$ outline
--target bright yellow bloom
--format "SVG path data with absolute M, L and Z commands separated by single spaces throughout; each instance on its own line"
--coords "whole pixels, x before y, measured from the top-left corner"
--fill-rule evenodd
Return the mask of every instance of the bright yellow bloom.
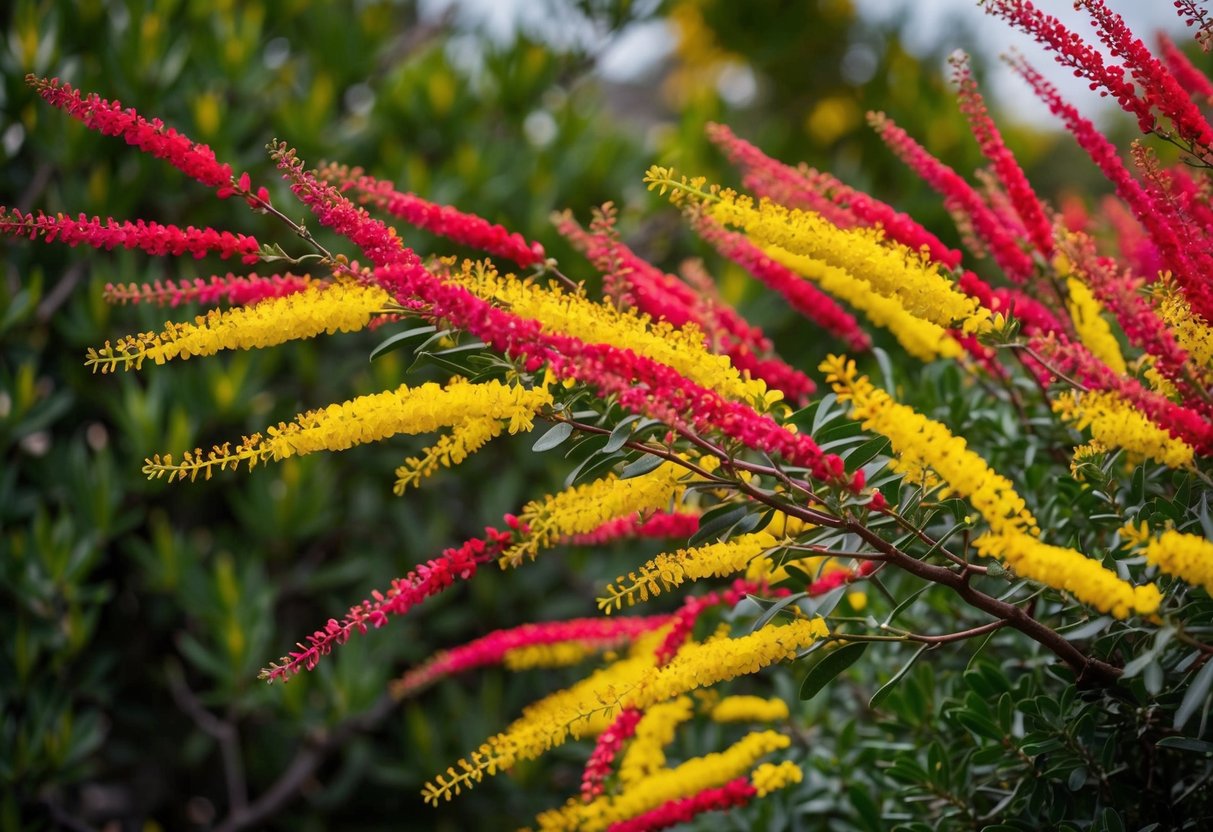
M 200 449 L 185 453 L 181 462 L 174 462 L 171 455 L 155 456 L 142 469 L 150 478 L 193 479 L 200 473 L 209 479 L 213 469 L 236 468 L 246 461 L 250 468 L 262 462 L 275 461 L 322 451 L 341 451 L 357 445 L 379 441 L 394 435 L 427 433 L 474 419 L 507 420 L 510 433 L 531 429 L 535 412 L 552 403 L 551 394 L 543 387 L 529 389 L 495 380 L 476 384 L 455 376 L 445 387 L 431 381 L 413 389 L 404 384 L 395 390 L 357 397 L 353 400 L 300 414 L 295 420 L 244 438 L 234 449 L 228 442 L 205 453 Z
M 559 643 L 526 645 L 508 650 L 503 656 L 503 666 L 512 671 L 571 666 L 579 663 L 598 651 L 593 647 L 579 642 L 557 642 Z
M 571 738 L 585 736 L 592 716 L 607 720 L 625 708 L 646 709 L 699 688 L 756 672 L 776 662 L 790 660 L 816 640 L 829 634 L 823 619 L 799 619 L 784 625 L 769 625 L 749 635 L 733 639 L 725 638 L 685 645 L 670 663 L 658 668 L 653 655 L 657 639 L 664 638 L 668 628 L 662 628 L 637 640 L 630 656 L 600 670 L 569 688 L 551 695 L 525 709 L 521 718 L 425 786 L 422 793 L 427 803 L 437 803 L 524 759 L 531 759 Z
M 960 326 L 967 335 L 984 331 L 990 327 L 990 313 L 975 299 L 958 290 L 927 255 L 885 238 L 881 229 L 868 228 L 840 229 L 815 212 L 792 209 L 764 199 L 756 204 L 752 198 L 727 189 L 705 188 L 705 179 L 680 177 L 671 169 L 653 165 L 644 178 L 650 189 L 673 190 L 675 203 L 703 203 L 711 217 L 724 224 L 742 228 L 755 243 L 763 247 L 774 246 L 821 261 L 866 279 L 878 294 L 898 299 L 908 312 L 943 327 Z
M 393 488 L 395 495 L 402 496 L 409 486 L 420 486 L 421 482 L 442 467 L 454 467 L 498 436 L 505 428 L 500 419 L 490 417 L 467 420 L 454 426 L 433 445 L 423 450 L 420 456 L 408 458 L 402 466 L 396 469 L 397 480 Z
M 510 276 L 502 277 L 485 264 L 464 262 L 462 273 L 453 274 L 452 278 L 480 297 L 506 305 L 514 315 L 538 321 L 545 332 L 557 332 L 573 336 L 587 343 L 604 343 L 627 349 L 673 368 L 692 381 L 729 399 L 748 402 L 764 410 L 772 403 L 764 381 L 743 376 L 731 363 L 728 357 L 708 352 L 702 331 L 690 324 L 678 329 L 667 322 L 654 322 L 646 316 L 618 309 L 609 303 L 598 303 L 581 296 L 567 293 L 555 284 L 540 288 L 532 279 L 521 280 Z
M 933 469 L 953 492 L 967 499 L 983 516 L 993 533 L 1038 533 L 1038 524 L 1009 480 L 991 469 L 982 457 L 967 448 L 964 438 L 955 436 L 942 424 L 926 417 L 909 407 L 895 402 L 883 391 L 874 387 L 866 376 L 857 376 L 854 360 L 831 355 L 819 367 L 841 401 L 851 401 L 851 419 L 862 420 L 864 429 L 873 430 L 889 438 L 897 455 L 895 470 L 920 473 L 927 467 Z
M 1194 312 L 1180 291 L 1167 279 L 1170 275 L 1165 275 L 1159 283 L 1156 294 L 1157 312 L 1168 326 L 1179 344 L 1188 354 L 1195 367 L 1206 370 L 1213 366 L 1213 327 L 1198 314 Z
M 746 695 L 733 695 L 721 699 L 710 711 L 710 718 L 717 722 L 774 722 L 787 719 L 789 715 L 787 703 L 779 697 L 766 698 Z
M 89 348 L 85 364 L 102 373 L 123 369 L 140 369 L 146 358 L 160 365 L 170 359 L 212 355 L 222 350 L 262 348 L 328 333 L 357 331 L 366 327 L 372 316 L 389 302 L 390 296 L 381 288 L 351 283 L 312 286 L 301 292 L 262 301 L 254 305 L 211 310 L 191 323 L 168 322 L 162 332 L 127 336 L 113 345 L 108 342 L 99 350 Z
M 989 534 L 978 537 L 972 545 L 980 555 L 997 558 L 1014 569 L 1016 574 L 1069 593 L 1082 602 L 1122 620 L 1132 613 L 1147 615 L 1155 613 L 1161 602 L 1161 594 L 1154 583 L 1136 587 L 1123 580 L 1113 571 L 1075 550 L 1047 545 L 1026 534 L 1010 532 L 1003 534 Z
M 435 804 L 442 799 L 446 800 L 490 776 L 509 768 L 521 760 L 533 759 L 571 737 L 575 739 L 600 732 L 603 725 L 613 719 L 621 710 L 617 691 L 634 689 L 646 674 L 652 673 L 657 665 L 653 651 L 668 629 L 661 628 L 637 638 L 627 656 L 593 672 L 590 676 L 565 689 L 553 693 L 524 708 L 522 715 L 502 732 L 490 738 L 476 751 L 425 785 L 422 794 L 426 802 Z
M 1124 398 L 1111 391 L 1091 391 L 1076 393 L 1067 391 L 1055 398 L 1051 406 L 1063 421 L 1073 423 L 1078 430 L 1089 429 L 1094 442 L 1106 448 L 1123 448 L 1131 464 L 1149 459 L 1172 468 L 1189 467 L 1194 460 L 1194 449 L 1184 441 L 1171 435 L 1156 424 Z
M 1140 547 L 1148 562 L 1167 574 L 1179 577 L 1190 584 L 1202 587 L 1213 595 L 1213 543 L 1200 536 L 1168 530 L 1157 537 L 1144 542 Z
M 582 830 L 592 832 L 605 829 L 614 823 L 635 817 L 664 803 L 708 789 L 722 786 L 748 771 L 762 756 L 790 746 L 790 738 L 773 730 L 749 733 L 725 750 L 690 759 L 677 767 L 656 772 L 649 777 L 632 784 L 620 794 L 600 797 L 587 804 L 574 797 L 562 808 L 543 813 L 537 817 L 538 828 L 547 832 L 558 830 Z M 763 768 L 760 778 L 764 785 L 779 782 L 781 775 Z M 781 776 L 791 777 L 790 773 Z
M 661 554 L 650 560 L 636 572 L 629 572 L 625 580 L 622 575 L 606 588 L 606 595 L 597 599 L 599 609 L 606 613 L 647 600 L 684 583 L 711 577 L 723 577 L 745 570 L 752 560 L 776 544 L 776 538 L 764 531 L 723 541 Z
M 667 764 L 664 750 L 673 740 L 678 727 L 693 716 L 693 703 L 689 697 L 681 696 L 671 701 L 656 705 L 646 711 L 636 727 L 634 735 L 620 761 L 618 771 L 619 780 L 625 788 L 629 788 L 664 768 Z
M 908 312 L 899 299 L 878 293 L 868 280 L 820 260 L 803 255 L 793 254 L 777 247 L 769 246 L 764 250 L 773 260 L 816 283 L 826 292 L 841 299 L 860 311 L 874 324 L 889 330 L 907 352 L 925 362 L 940 358 L 956 358 L 963 354 L 963 348 L 942 326 Z
M 518 517 L 527 528 L 525 537 L 503 553 L 500 561 L 503 566 L 517 566 L 526 557 L 534 558 L 540 550 L 551 547 L 566 537 L 592 531 L 611 519 L 633 515 L 638 512 L 665 508 L 682 493 L 684 487 L 681 482 L 687 471 L 674 462 L 667 462 L 645 475 L 622 480 L 613 474 L 603 479 L 575 486 L 558 493 L 527 503 Z
M 791 761 L 784 761 L 778 764 L 766 763 L 757 767 L 751 776 L 751 783 L 754 787 L 759 798 L 765 797 L 771 793 L 792 784 L 803 782 L 803 772 L 799 765 Z
M 1066 282 L 1069 296 L 1068 307 L 1079 340 L 1093 355 L 1104 363 L 1118 375 L 1124 375 L 1128 370 L 1118 343 L 1108 323 L 1102 315 L 1103 307 L 1083 282 L 1075 277 L 1069 277 Z

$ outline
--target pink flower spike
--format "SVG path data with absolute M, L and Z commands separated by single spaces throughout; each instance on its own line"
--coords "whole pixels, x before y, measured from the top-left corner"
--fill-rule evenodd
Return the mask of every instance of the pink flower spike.
M 442 678 L 476 668 L 500 663 L 509 651 L 529 646 L 574 643 L 602 649 L 614 648 L 627 643 L 637 636 L 668 623 L 669 615 L 645 617 L 586 618 L 551 622 L 525 624 L 515 628 L 498 630 L 453 649 L 439 652 L 423 664 L 409 671 L 392 685 L 393 694 L 399 698 L 414 694 Z
M 48 215 L 41 212 L 32 214 L 0 206 L 0 234 L 37 239 L 41 237 L 45 243 L 61 242 L 73 247 L 81 244 L 108 251 L 118 248 L 137 249 L 154 256 L 181 256 L 187 254 L 199 259 L 209 254 L 215 254 L 224 259 L 239 256 L 244 263 L 259 262 L 260 245 L 254 237 L 207 228 L 199 229 L 192 226 L 185 228 L 141 220 L 131 222 L 80 215 L 74 219 L 64 214 Z
M 307 637 L 308 644 L 297 643 L 299 648 L 261 670 L 258 678 L 272 683 L 276 680 L 286 681 L 303 670 L 314 670 L 322 656 L 329 654 L 336 645 L 344 644 L 354 631 L 365 635 L 369 625 L 377 629 L 387 624 L 390 616 L 403 614 L 422 601 L 448 588 L 457 580 L 468 580 L 474 575 L 480 565 L 497 557 L 512 539 L 512 535 L 489 527 L 484 538 L 471 539 L 458 547 L 445 550 L 441 556 L 419 565 L 405 577 L 393 581 L 391 588 L 351 607 L 340 622 L 331 618 L 324 627 Z
M 88 128 L 106 135 L 119 136 L 146 153 L 164 160 L 188 176 L 216 190 L 221 198 L 231 195 L 232 170 L 230 165 L 219 163 L 208 146 L 195 143 L 182 133 L 166 126 L 158 119 L 149 121 L 132 109 L 123 109 L 119 102 L 106 100 L 95 94 L 83 96 L 69 84 L 53 79 L 40 78 L 31 74 L 26 76 L 26 82 L 35 88 L 44 100 L 80 121 Z
M 309 276 L 288 274 L 260 276 L 256 274 L 240 275 L 230 273 L 226 275 L 178 281 L 166 280 L 152 283 L 106 284 L 103 297 L 109 303 L 154 303 L 158 305 L 174 307 L 191 302 L 209 306 L 224 302 L 234 305 L 250 305 L 265 299 L 280 297 L 299 292 L 318 282 Z
M 607 827 L 607 832 L 654 832 L 692 821 L 698 816 L 711 811 L 719 811 L 747 805 L 758 793 L 747 777 L 738 777 L 722 786 L 707 788 L 685 797 L 672 799 L 630 819 L 616 822 Z
M 1213 82 L 1191 62 L 1180 48 L 1163 32 L 1158 32 L 1157 39 L 1160 52 L 1169 70 L 1192 99 L 1202 99 L 1205 104 L 1213 104 Z
M 1053 248 L 1052 226 L 1039 199 L 1014 156 L 1006 145 L 999 130 L 989 114 L 972 72 L 968 56 L 963 53 L 950 59 L 953 69 L 953 78 L 958 87 L 959 104 L 984 155 L 991 163 L 995 174 L 1005 190 L 1008 199 L 1021 220 L 1037 250 L 1046 256 L 1051 255 Z
M 988 246 L 995 261 L 1013 281 L 1022 283 L 1035 273 L 1034 261 L 1020 246 L 1016 238 L 968 183 L 950 167 L 932 155 L 883 113 L 869 113 L 869 123 L 897 156 L 943 197 L 946 208 L 967 218 L 978 237 Z
M 491 256 L 506 258 L 524 268 L 543 263 L 546 256 L 542 244 L 527 241 L 520 235 L 473 214 L 463 212 L 453 207 L 434 203 L 412 193 L 397 191 L 392 182 L 365 175 L 360 168 L 351 169 L 334 164 L 317 171 L 320 177 L 338 186 L 342 193 L 351 193 L 360 204 L 373 206 L 416 227 L 466 246 L 488 252 Z

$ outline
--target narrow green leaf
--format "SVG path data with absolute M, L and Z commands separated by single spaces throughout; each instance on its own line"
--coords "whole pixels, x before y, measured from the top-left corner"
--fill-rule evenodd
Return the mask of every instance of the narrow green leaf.
M 621 471 L 619 475 L 619 479 L 626 479 L 646 474 L 656 469 L 665 461 L 660 457 L 650 454 L 646 454 L 625 466 Z
M 1199 670 L 1185 694 L 1175 714 L 1174 721 L 1174 728 L 1179 731 L 1203 703 L 1208 696 L 1210 688 L 1213 684 L 1213 661 L 1209 661 Z
M 638 416 L 630 416 L 622 421 L 613 429 L 603 450 L 604 453 L 612 453 L 623 447 L 626 442 L 630 439 L 632 430 L 632 423 L 638 419 Z
M 801 685 L 799 696 L 801 700 L 811 699 L 835 678 L 861 658 L 869 646 L 869 642 L 852 642 L 844 645 L 828 653 L 810 668 Z
M 422 335 L 436 332 L 436 327 L 431 325 L 414 328 L 396 334 L 388 338 L 378 345 L 369 355 L 369 361 L 373 361 L 378 357 L 400 347 L 408 339 Z
M 757 631 L 763 627 L 777 614 L 782 610 L 802 599 L 806 597 L 807 593 L 801 592 L 786 596 L 770 606 L 755 622 L 751 628 L 751 632 Z
M 909 671 L 917 661 L 932 645 L 923 643 L 920 646 L 905 664 L 883 685 L 874 693 L 869 702 L 869 708 L 875 709 L 890 695 L 900 681 Z
M 1156 747 L 1161 748 L 1170 748 L 1198 753 L 1209 754 L 1213 754 L 1213 742 L 1178 736 L 1164 737 L 1156 743 Z
M 532 452 L 543 452 L 557 447 L 568 439 L 573 433 L 573 426 L 566 422 L 559 422 L 537 439 L 532 448 Z

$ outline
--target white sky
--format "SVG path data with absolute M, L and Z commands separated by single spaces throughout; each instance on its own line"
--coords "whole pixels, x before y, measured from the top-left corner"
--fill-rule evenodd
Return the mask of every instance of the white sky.
M 904 43 L 912 52 L 925 53 L 937 45 L 947 47 L 949 34 L 965 30 L 972 33 L 991 58 L 1014 47 L 1045 73 L 1086 116 L 1095 118 L 1116 104 L 1090 91 L 1086 83 L 1055 64 L 1052 58 L 1027 36 L 982 11 L 975 0 L 852 0 L 862 17 L 889 26 L 900 24 Z M 540 32 L 554 43 L 592 43 L 594 34 L 573 24 L 578 15 L 560 0 L 421 0 L 422 15 L 434 16 L 454 4 L 461 23 L 506 40 L 520 25 L 530 32 Z M 610 80 L 628 80 L 641 76 L 668 53 L 673 39 L 665 24 L 660 21 L 630 26 L 606 46 L 599 59 L 599 71 Z M 1001 108 L 1030 123 L 1046 127 L 1059 126 L 1044 106 L 1031 95 L 1024 83 L 1000 62 L 989 61 L 988 94 Z M 1156 31 L 1164 29 L 1180 42 L 1191 36 L 1168 0 L 1108 0 L 1140 38 L 1151 44 Z M 1037 0 L 1037 7 L 1061 19 L 1069 28 L 1095 40 L 1085 14 L 1073 9 L 1073 0 Z

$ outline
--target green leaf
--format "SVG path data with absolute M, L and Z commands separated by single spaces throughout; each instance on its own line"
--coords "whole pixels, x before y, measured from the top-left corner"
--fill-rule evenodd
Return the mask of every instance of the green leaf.
M 852 642 L 844 645 L 828 653 L 811 667 L 803 680 L 799 694 L 801 700 L 811 699 L 835 678 L 861 658 L 869 646 L 869 642 Z
M 620 422 L 612 431 L 605 445 L 602 450 L 605 453 L 612 453 L 622 448 L 631 437 L 631 426 L 633 422 L 640 418 L 637 416 L 629 416 Z
M 378 357 L 400 347 L 407 340 L 417 336 L 436 332 L 436 327 L 431 325 L 413 328 L 396 334 L 383 341 L 369 355 L 369 361 L 373 361 Z
M 1176 736 L 1172 736 L 1163 738 L 1156 743 L 1156 748 L 1169 748 L 1206 754 L 1213 754 L 1213 742 L 1204 741 L 1188 737 Z
M 744 504 L 740 505 L 727 503 L 707 511 L 700 517 L 698 529 L 688 542 L 688 546 L 694 547 L 706 541 L 715 539 L 726 530 L 744 518 L 750 510 L 749 506 Z
M 919 659 L 932 645 L 923 643 L 920 646 L 906 663 L 883 685 L 874 693 L 869 702 L 869 708 L 875 709 L 890 695 L 897 685 Z
M 1186 723 L 1207 698 L 1210 688 L 1213 684 L 1213 661 L 1208 661 L 1197 673 L 1185 694 L 1175 714 L 1173 726 L 1177 730 L 1181 730 Z
M 804 592 L 790 594 L 776 602 L 757 619 L 751 629 L 751 632 L 757 631 L 767 624 L 772 618 L 782 610 L 802 599 L 808 595 Z
M 658 468 L 665 460 L 660 457 L 650 454 L 646 454 L 625 466 L 621 471 L 619 475 L 619 479 L 628 479 L 646 474 Z
M 573 433 L 573 426 L 567 422 L 559 422 L 541 436 L 532 447 L 532 452 L 543 452 L 557 447 L 567 440 Z

